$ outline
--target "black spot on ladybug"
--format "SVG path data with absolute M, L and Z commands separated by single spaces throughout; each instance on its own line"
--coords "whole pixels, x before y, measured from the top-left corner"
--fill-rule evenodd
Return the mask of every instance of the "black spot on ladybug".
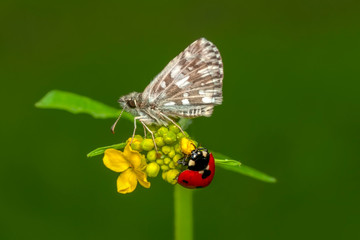
M 211 175 L 211 171 L 209 170 L 204 170 L 204 173 L 202 175 L 202 179 L 204 179 L 210 176 Z
M 196 188 L 204 188 L 201 186 L 196 186 Z
M 182 180 L 182 182 L 187 183 L 189 182 L 186 180 Z

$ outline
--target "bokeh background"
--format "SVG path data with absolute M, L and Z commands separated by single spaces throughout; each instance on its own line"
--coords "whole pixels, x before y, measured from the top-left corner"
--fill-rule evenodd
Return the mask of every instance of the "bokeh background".
M 48 90 L 57 89 L 78 93 L 117 107 L 117 98 L 132 91 L 142 91 L 154 76 L 176 55 L 197 38 L 206 37 L 218 46 L 223 58 L 225 72 L 223 105 L 216 108 L 213 117 L 196 119 L 188 131 L 204 145 L 276 177 L 279 181 L 273 185 L 219 169 L 212 185 L 195 193 L 195 239 L 360 239 L 359 149 L 360 121 L 359 67 L 360 51 L 360 1 L 337 0 L 275 1 L 256 0 L 251 1 L 40 1 L 2 0 L 0 4 L 1 153 L 0 174 L 0 239 L 171 239 L 173 235 L 173 187 L 160 179 L 153 179 L 150 190 L 139 187 L 130 195 L 121 195 L 116 192 L 116 174 L 105 168 L 100 157 L 89 159 L 85 155 L 94 148 L 123 141 L 132 133 L 133 124 L 125 120 L 120 121 L 115 136 L 108 131 L 114 120 L 97 120 L 85 115 L 73 115 L 64 111 L 35 109 L 34 105 Z

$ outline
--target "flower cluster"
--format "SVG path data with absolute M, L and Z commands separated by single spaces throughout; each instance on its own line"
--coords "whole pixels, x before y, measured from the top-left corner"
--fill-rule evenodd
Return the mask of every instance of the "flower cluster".
M 149 188 L 151 184 L 147 181 L 147 177 L 157 177 L 161 169 L 162 173 L 161 175 L 164 180 L 172 184 L 177 184 L 177 177 L 184 168 L 184 166 L 178 162 L 188 155 L 195 149 L 197 145 L 196 141 L 190 139 L 188 134 L 180 131 L 178 127 L 174 125 L 166 127 L 151 126 L 151 130 L 154 134 L 157 151 L 155 147 L 154 142 L 150 134 L 145 138 L 139 135 L 135 135 L 134 139 L 128 138 L 126 147 L 123 152 L 115 149 L 106 149 L 103 160 L 106 167 L 116 172 L 121 172 L 117 182 L 118 193 L 131 193 L 136 187 L 138 182 L 144 187 Z

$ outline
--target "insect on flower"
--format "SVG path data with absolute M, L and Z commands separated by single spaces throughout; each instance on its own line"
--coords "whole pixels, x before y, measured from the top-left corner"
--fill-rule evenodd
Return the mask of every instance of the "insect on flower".
M 153 132 L 149 129 L 148 125 L 153 124 L 166 126 L 171 122 L 184 133 L 180 126 L 174 121 L 178 118 L 194 118 L 202 116 L 208 117 L 212 114 L 214 106 L 222 104 L 223 66 L 219 51 L 215 45 L 204 38 L 200 38 L 190 45 L 167 65 L 151 82 L 142 93 L 133 92 L 127 95 L 120 97 L 118 101 L 123 109 L 115 123 L 111 128 L 113 132 L 117 123 L 120 118 L 123 111 L 126 110 L 135 116 L 134 123 L 133 140 L 136 129 L 136 120 L 140 121 L 144 128 L 145 134 L 147 129 L 151 135 L 157 151 Z
M 207 149 L 203 148 L 197 148 L 192 150 L 191 154 L 187 157 L 187 161 L 183 160 L 178 162 L 188 166 L 188 169 L 180 173 L 176 181 L 181 185 L 186 188 L 203 188 L 209 185 L 213 179 L 215 172 L 215 164 L 213 154 L 209 153 Z

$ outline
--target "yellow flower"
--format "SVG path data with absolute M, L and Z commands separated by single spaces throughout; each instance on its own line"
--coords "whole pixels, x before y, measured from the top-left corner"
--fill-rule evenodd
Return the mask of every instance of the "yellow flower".
M 145 172 L 146 165 L 146 161 L 144 156 L 137 151 L 133 150 L 130 145 L 130 141 L 129 140 L 123 152 L 115 149 L 106 149 L 103 160 L 105 166 L 111 170 L 117 172 L 121 172 L 117 180 L 117 191 L 123 194 L 130 193 L 134 191 L 136 187 L 138 181 L 144 188 L 150 188 L 150 182 L 147 181 L 147 176 Z
M 187 155 L 191 154 L 191 151 L 195 149 L 196 148 L 195 143 L 191 140 L 187 138 L 183 137 L 182 139 L 181 137 L 180 143 L 180 147 L 182 152 Z

